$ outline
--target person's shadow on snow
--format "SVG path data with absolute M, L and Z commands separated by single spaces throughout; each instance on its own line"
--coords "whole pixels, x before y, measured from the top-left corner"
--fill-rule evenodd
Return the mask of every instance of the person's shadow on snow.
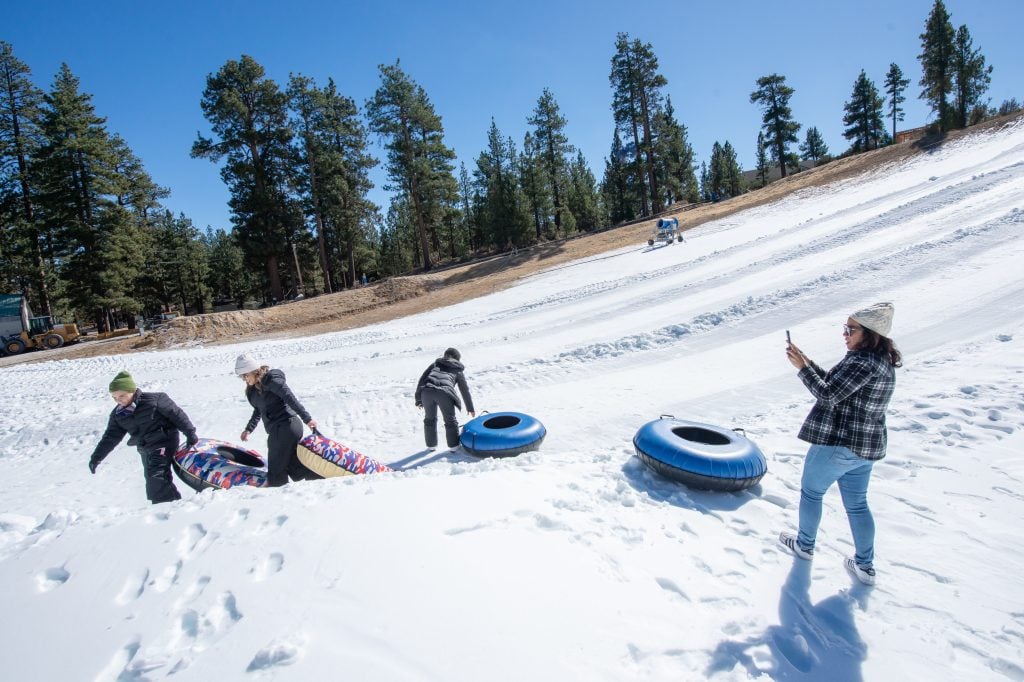
M 856 582 L 848 591 L 829 597 L 813 605 L 809 597 L 811 562 L 794 558 L 794 564 L 780 594 L 779 611 L 779 624 L 768 627 L 762 635 L 742 641 L 723 641 L 714 649 L 706 675 L 730 671 L 738 664 L 742 665 L 752 677 L 768 674 L 774 680 L 827 679 L 833 682 L 863 682 L 861 666 L 867 655 L 867 648 L 856 628 L 853 615 L 855 609 L 866 609 L 869 589 Z M 750 651 L 765 645 L 771 650 L 773 660 L 769 664 Z

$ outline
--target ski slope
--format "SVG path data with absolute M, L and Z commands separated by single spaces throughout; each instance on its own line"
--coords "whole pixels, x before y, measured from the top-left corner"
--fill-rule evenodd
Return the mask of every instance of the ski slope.
M 0 369 L 5 401 L 0 420 L 0 680 L 559 680 L 1024 680 L 1024 550 L 1019 540 L 1024 503 L 1024 121 L 956 141 L 921 156 L 695 228 L 681 245 L 637 246 L 552 268 L 503 292 L 385 324 L 323 336 L 13 366 Z M 146 503 L 138 454 L 122 444 L 92 477 L 85 466 L 113 405 L 105 389 L 116 372 L 127 368 L 145 390 L 166 391 L 189 413 L 202 435 L 237 442 L 250 411 L 231 369 L 242 351 L 281 369 L 324 433 L 382 461 L 406 466 L 400 473 L 195 495 L 179 482 L 185 500 L 153 508 Z M 798 561 L 776 548 L 777 533 L 795 528 L 804 443 L 794 437 L 813 402 L 784 356 L 784 329 L 812 359 L 827 368 L 843 357 L 841 327 L 850 311 L 884 299 L 897 306 L 893 335 L 905 358 L 890 411 L 890 455 L 875 467 L 869 498 L 877 522 L 876 588 L 854 583 L 841 565 L 853 547 L 837 490 L 828 493 L 815 562 Z M 423 452 L 421 414 L 412 406 L 415 381 L 448 345 L 460 348 L 478 410 L 524 410 L 549 429 L 542 450 L 510 460 L 469 462 L 456 454 Z M 737 495 L 692 491 L 647 471 L 632 454 L 632 434 L 661 413 L 745 430 L 768 456 L 769 472 L 758 487 Z M 249 443 L 265 453 L 262 429 Z

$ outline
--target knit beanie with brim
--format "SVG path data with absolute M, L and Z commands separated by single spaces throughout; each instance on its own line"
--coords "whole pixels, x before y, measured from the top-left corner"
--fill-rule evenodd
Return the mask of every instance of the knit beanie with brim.
M 894 313 L 894 307 L 892 303 L 888 302 L 880 302 L 857 311 L 849 316 L 864 327 L 873 331 L 881 336 L 888 338 L 891 330 Z
M 109 390 L 111 393 L 116 392 L 124 392 L 133 393 L 137 390 L 137 386 L 131 375 L 126 371 L 120 371 L 109 385 Z

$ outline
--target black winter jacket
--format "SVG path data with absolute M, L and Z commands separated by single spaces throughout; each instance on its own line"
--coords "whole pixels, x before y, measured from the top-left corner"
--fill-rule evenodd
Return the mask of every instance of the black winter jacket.
M 472 400 L 464 374 L 464 365 L 457 360 L 441 357 L 426 369 L 419 380 L 415 393 L 415 404 L 418 406 L 422 405 L 421 395 L 424 388 L 432 388 L 443 392 L 451 397 L 455 405 L 461 409 L 463 405 L 455 389 L 457 385 L 458 390 L 465 402 L 465 408 L 467 412 L 475 412 Z
M 91 457 L 94 462 L 101 462 L 120 442 L 126 433 L 130 435 L 127 445 L 136 446 L 141 450 L 164 446 L 171 440 L 178 441 L 177 431 L 182 432 L 189 443 L 197 441 L 196 429 L 184 411 L 169 397 L 164 393 L 137 390 L 133 402 L 135 408 L 133 412 L 128 413 L 118 407 L 111 412 L 106 430 Z
M 261 420 L 265 428 L 269 431 L 271 424 L 288 421 L 297 414 L 305 424 L 311 421 L 312 417 L 299 402 L 286 383 L 285 374 L 280 369 L 272 369 L 260 380 L 260 390 L 253 386 L 247 386 L 245 394 L 248 401 L 254 409 L 245 431 L 252 432 Z

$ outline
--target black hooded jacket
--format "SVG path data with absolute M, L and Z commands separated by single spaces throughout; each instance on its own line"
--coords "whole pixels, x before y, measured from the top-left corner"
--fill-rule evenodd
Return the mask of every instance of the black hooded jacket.
M 426 369 L 419 380 L 415 393 L 415 404 L 418 406 L 422 404 L 421 395 L 424 388 L 430 388 L 438 390 L 451 397 L 455 405 L 461 409 L 463 405 L 459 398 L 460 393 L 465 402 L 465 408 L 467 412 L 475 412 L 472 400 L 464 374 L 464 366 L 460 361 L 445 357 L 440 357 Z M 457 385 L 458 393 L 455 391 Z
M 141 450 L 157 447 L 162 447 L 171 440 L 178 441 L 177 430 L 185 434 L 187 442 L 197 441 L 196 429 L 184 411 L 170 398 L 164 393 L 137 390 L 133 399 L 134 411 L 129 412 L 117 406 L 111 413 L 106 430 L 92 455 L 92 460 L 100 463 L 120 442 L 126 433 L 130 435 L 127 445 L 136 446 Z
M 286 422 L 296 415 L 300 417 L 303 423 L 308 423 L 313 418 L 299 402 L 286 383 L 283 371 L 276 369 L 271 369 L 260 379 L 260 390 L 253 386 L 247 386 L 245 394 L 248 401 L 254 409 L 245 431 L 252 432 L 261 419 L 265 427 L 269 432 L 270 425 L 279 422 Z

